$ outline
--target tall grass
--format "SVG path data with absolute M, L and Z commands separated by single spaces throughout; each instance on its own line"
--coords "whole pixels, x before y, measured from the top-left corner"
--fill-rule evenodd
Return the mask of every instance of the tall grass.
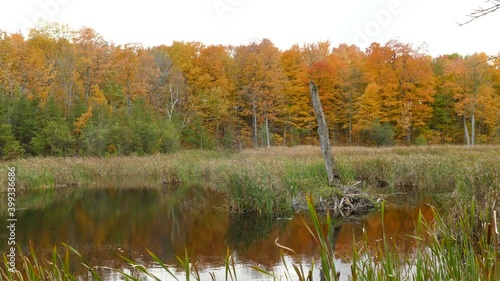
M 79 253 L 68 245 L 64 245 L 64 255 L 62 256 L 59 254 L 56 247 L 54 247 L 50 260 L 39 260 L 36 255 L 34 250 L 31 246 L 29 255 L 20 254 L 21 264 L 21 269 L 14 272 L 7 262 L 7 258 L 4 254 L 4 267 L 0 267 L 0 279 L 10 281 L 27 281 L 50 280 L 65 280 L 74 281 L 79 280 L 71 273 L 70 266 L 70 252 Z M 94 277 L 94 280 L 100 280 L 100 279 L 92 268 L 88 264 L 82 256 L 82 259 L 85 263 Z M 20 246 L 17 250 L 22 253 Z
M 475 205 L 473 203 L 459 218 L 461 224 L 457 227 L 463 232 L 461 237 L 454 236 L 457 228 L 452 227 L 437 212 L 435 221 L 432 226 L 424 220 L 422 215 L 418 216 L 417 228 L 414 236 L 417 246 L 413 256 L 403 257 L 399 254 L 396 247 L 389 247 L 390 240 L 385 237 L 378 247 L 375 253 L 367 251 L 368 240 L 363 240 L 353 253 L 352 280 L 467 280 L 496 280 L 500 279 L 498 232 L 496 220 L 492 220 L 483 225 L 482 229 L 477 229 L 473 226 L 474 222 Z M 374 254 L 379 258 L 373 258 Z
M 23 159 L 0 163 L 0 189 L 6 190 L 6 167 L 17 166 L 17 189 L 58 188 L 65 188 L 73 186 L 96 186 L 110 179 L 123 177 L 139 179 L 142 184 L 161 185 L 201 183 L 205 186 L 227 192 L 229 205 L 233 211 L 265 213 L 290 210 L 295 198 L 309 192 L 318 197 L 327 184 L 326 175 L 319 147 L 309 146 L 302 146 L 293 148 L 278 147 L 269 149 L 251 149 L 236 153 L 209 151 L 182 151 L 177 153 L 161 155 L 99 158 L 33 158 Z M 461 146 L 421 146 L 415 147 L 374 148 L 346 147 L 335 148 L 334 153 L 344 184 L 357 180 L 363 180 L 374 194 L 384 193 L 405 192 L 426 196 L 440 197 L 442 204 L 455 204 L 459 206 L 468 206 L 471 198 L 475 198 L 478 203 L 476 210 L 481 210 L 500 199 L 500 146 L 479 146 L 472 148 L 465 148 Z M 456 218 L 455 213 L 449 218 Z M 455 206 L 447 206 L 455 210 Z
M 249 177 L 260 180 L 262 184 L 270 186 L 276 185 L 300 188 L 311 187 L 326 183 L 324 168 L 319 147 L 303 146 L 292 148 L 277 148 L 253 150 L 245 150 L 240 153 L 205 151 L 182 151 L 177 153 L 161 155 L 99 158 L 37 158 L 21 159 L 0 164 L 3 171 L 8 166 L 18 166 L 18 187 L 27 189 L 77 185 L 82 186 L 95 184 L 100 178 L 123 176 L 151 177 L 157 179 L 173 178 L 183 181 L 201 181 L 216 184 L 224 184 L 234 176 Z M 458 187 L 478 187 L 490 189 L 499 187 L 500 168 L 500 146 L 480 146 L 473 148 L 466 148 L 459 146 L 435 146 L 430 147 L 363 148 L 343 147 L 334 149 L 334 153 L 339 165 L 340 172 L 346 182 L 350 180 L 365 180 L 371 185 L 376 186 L 384 181 L 388 187 L 397 190 L 440 190 Z M 7 176 L 3 172 L 0 176 L 1 183 L 5 182 Z

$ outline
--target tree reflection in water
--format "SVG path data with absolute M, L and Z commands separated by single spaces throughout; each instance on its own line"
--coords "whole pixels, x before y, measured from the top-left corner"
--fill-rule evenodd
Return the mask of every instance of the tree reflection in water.
M 256 263 L 266 269 L 275 270 L 281 263 L 280 249 L 273 243 L 279 238 L 279 243 L 296 251 L 299 260 L 306 264 L 317 258 L 317 246 L 302 221 L 309 221 L 305 215 L 303 220 L 300 214 L 263 215 L 253 214 L 229 214 L 224 206 L 224 196 L 204 187 L 196 186 L 187 187 L 179 186 L 171 189 L 161 187 L 76 189 L 70 190 L 50 190 L 20 194 L 17 199 L 20 207 L 16 229 L 16 239 L 26 253 L 31 242 L 41 260 L 49 260 L 53 245 L 60 247 L 62 241 L 77 249 L 92 265 L 119 268 L 127 267 L 118 254 L 123 255 L 150 267 L 156 267 L 144 249 L 149 249 L 181 274 L 183 269 L 178 266 L 176 256 L 182 257 L 187 249 L 190 260 L 197 263 L 199 270 L 203 272 L 222 271 L 227 247 L 231 247 L 242 274 L 253 274 L 247 265 Z M 336 256 L 339 262 L 349 262 L 345 257 L 351 256 L 353 243 L 362 239 L 364 228 L 369 241 L 376 241 L 382 238 L 382 222 L 379 214 L 375 213 L 356 221 L 336 223 L 336 232 L 332 240 L 335 244 Z M 387 236 L 395 241 L 402 253 L 411 253 L 415 243 L 406 235 L 413 234 L 418 213 L 421 209 L 425 218 L 432 219 L 432 210 L 424 205 L 420 207 L 386 210 L 384 228 Z M 76 275 L 85 280 L 88 274 L 75 257 L 71 265 Z M 6 232 L 0 232 L 0 245 L 7 245 Z M 112 273 L 99 266 L 98 271 L 107 276 Z M 6 220 L 6 213 L 0 213 L 0 220 Z M 0 198 L 1 202 L 6 202 L 4 198 Z

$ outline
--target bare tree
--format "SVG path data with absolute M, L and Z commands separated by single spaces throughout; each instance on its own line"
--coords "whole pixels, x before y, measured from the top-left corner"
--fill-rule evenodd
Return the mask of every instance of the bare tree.
M 469 18 L 466 22 L 460 23 L 459 24 L 460 27 L 488 14 L 492 13 L 500 9 L 500 0 L 487 0 L 485 3 L 489 5 L 488 7 L 479 7 L 475 10 L 466 16 L 470 17 Z
M 332 149 L 330 143 L 328 129 L 319 96 L 318 89 L 315 83 L 311 80 L 310 85 L 311 100 L 315 111 L 316 117 L 318 124 L 318 134 L 320 138 L 320 144 L 324 160 L 328 178 L 329 186 L 336 186 L 340 185 L 341 177 L 337 167 L 335 160 L 333 156 Z

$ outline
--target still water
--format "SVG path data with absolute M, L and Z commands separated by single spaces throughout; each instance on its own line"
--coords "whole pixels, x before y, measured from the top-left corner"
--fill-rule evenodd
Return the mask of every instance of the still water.
M 285 271 L 280 254 L 280 249 L 274 244 L 277 237 L 280 244 L 295 250 L 297 256 L 284 256 L 290 269 L 292 264 L 301 261 L 305 268 L 310 268 L 312 260 L 317 260 L 317 246 L 304 224 L 308 219 L 306 214 L 292 214 L 276 216 L 259 216 L 246 214 L 234 215 L 227 212 L 224 195 L 202 187 L 180 187 L 175 189 L 157 188 L 140 188 L 106 187 L 104 188 L 38 191 L 17 195 L 17 207 L 16 241 L 27 254 L 31 242 L 40 259 L 50 260 L 53 247 L 63 248 L 62 242 L 69 244 L 79 251 L 98 271 L 104 280 L 123 280 L 118 274 L 104 267 L 118 268 L 130 274 L 130 268 L 120 256 L 124 256 L 145 265 L 152 272 L 163 280 L 175 280 L 154 263 L 145 250 L 150 250 L 169 266 L 181 281 L 185 278 L 183 271 L 176 260 L 176 256 L 183 257 L 186 249 L 190 262 L 196 264 L 202 280 L 211 280 L 210 273 L 214 274 L 218 280 L 225 280 L 225 258 L 227 247 L 231 249 L 235 262 L 238 280 L 267 280 L 270 278 L 250 268 L 254 265 L 282 276 Z M 336 223 L 335 244 L 337 270 L 341 270 L 341 279 L 346 280 L 351 268 L 348 257 L 352 255 L 353 243 L 362 239 L 363 228 L 370 242 L 381 240 L 383 224 L 379 213 L 373 213 L 364 218 Z M 408 235 L 414 234 L 415 223 L 420 209 L 429 220 L 432 216 L 432 210 L 424 204 L 420 207 L 410 207 L 388 208 L 385 213 L 385 235 L 393 240 L 401 252 L 411 252 L 415 243 Z M 80 280 L 92 280 L 76 256 L 72 258 L 72 269 Z M 0 230 L 0 249 L 3 253 L 7 248 L 7 230 Z M 1 197 L 0 221 L 6 222 L 7 218 L 3 206 L 6 199 Z M 319 272 L 315 270 L 314 279 L 319 281 Z

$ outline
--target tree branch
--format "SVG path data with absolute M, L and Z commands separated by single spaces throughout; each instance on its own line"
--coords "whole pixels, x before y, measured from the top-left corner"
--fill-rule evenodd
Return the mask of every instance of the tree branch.
M 500 9 L 500 0 L 487 0 L 486 3 L 491 3 L 492 5 L 486 8 L 480 7 L 475 10 L 466 16 L 470 17 L 470 19 L 465 22 L 461 23 L 458 23 L 459 26 L 462 26 L 488 14 L 492 13 Z
M 497 59 L 499 59 L 500 57 L 498 56 L 488 56 L 487 59 L 483 60 L 473 64 L 467 65 L 470 67 L 475 67 L 481 64 L 491 62 L 491 63 L 495 63 Z M 491 68 L 491 65 L 490 66 Z

